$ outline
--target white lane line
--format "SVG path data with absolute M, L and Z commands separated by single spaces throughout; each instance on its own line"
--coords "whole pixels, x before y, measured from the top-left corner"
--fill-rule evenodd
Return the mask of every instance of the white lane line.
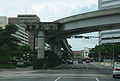
M 58 78 L 53 81 L 57 81 L 62 77 L 58 77 Z
M 73 68 L 73 64 L 71 68 L 72 70 Z
M 66 78 L 73 78 L 71 79 L 75 78 L 79 78 L 77 79 L 82 78 L 91 78 L 93 77 L 89 77 L 83 76 L 84 77 L 80 76 L 78 77 L 74 76 L 76 77 L 73 76 L 71 77 L 63 77 Z
M 96 77 L 95 80 L 98 81 L 100 80 Z
M 84 64 L 83 62 L 84 66 L 85 65 L 87 71 L 88 69 L 88 68 L 85 62 Z
M 97 65 L 98 64 L 90 63 L 101 69 L 103 69 L 103 68 Z

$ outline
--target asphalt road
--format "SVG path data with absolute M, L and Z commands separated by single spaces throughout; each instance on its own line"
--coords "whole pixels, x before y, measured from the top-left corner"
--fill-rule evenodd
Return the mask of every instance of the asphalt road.
M 76 60 L 74 63 L 75 64 L 64 64 L 60 66 L 50 70 L 43 70 L 27 71 L 2 71 L 0 74 L 1 76 L 3 75 L 6 77 L 1 77 L 0 80 L 1 81 L 120 81 L 120 78 L 112 78 L 112 68 L 104 66 L 94 63 L 82 63 L 78 64 Z M 6 76 L 5 75 L 6 72 Z

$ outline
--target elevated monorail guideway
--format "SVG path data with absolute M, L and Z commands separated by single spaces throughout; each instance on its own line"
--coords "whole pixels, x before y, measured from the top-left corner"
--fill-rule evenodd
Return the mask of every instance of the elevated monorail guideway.
M 113 29 L 120 29 L 120 8 L 115 8 L 111 9 L 101 10 L 85 13 L 72 16 L 57 20 L 58 21 L 50 22 L 40 22 L 38 23 L 26 22 L 27 28 L 27 30 L 34 34 L 35 32 L 37 36 L 40 37 L 41 38 L 38 38 L 38 58 L 43 59 L 44 59 L 44 51 L 45 41 L 46 43 L 45 38 L 46 36 L 51 35 L 54 37 L 52 39 L 55 41 L 51 41 L 49 40 L 47 41 L 51 43 L 51 47 L 52 51 L 57 52 L 60 56 L 61 52 L 61 48 L 63 48 L 69 52 L 71 55 L 72 53 L 72 52 L 68 43 L 67 42 L 66 37 L 71 35 L 87 33 L 98 31 L 108 30 Z M 62 37 L 62 36 L 67 36 L 63 38 Z M 42 39 L 40 36 L 44 37 Z M 56 36 L 58 37 L 55 37 Z
M 72 35 L 77 34 L 89 33 L 91 32 L 100 31 L 114 29 L 120 29 L 120 8 L 115 8 L 111 9 L 101 10 L 85 13 L 72 16 L 57 20 L 58 21 L 54 21 L 60 23 L 61 25 L 59 29 L 61 29 L 60 34 L 68 34 Z

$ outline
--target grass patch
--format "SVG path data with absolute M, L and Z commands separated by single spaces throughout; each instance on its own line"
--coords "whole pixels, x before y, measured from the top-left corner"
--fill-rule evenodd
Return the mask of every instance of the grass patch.
M 33 65 L 30 63 L 25 63 L 23 64 L 17 64 L 16 67 L 23 68 L 28 67 Z

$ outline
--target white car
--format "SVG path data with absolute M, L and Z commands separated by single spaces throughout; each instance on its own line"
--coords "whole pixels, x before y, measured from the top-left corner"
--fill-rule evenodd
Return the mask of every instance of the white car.
M 73 60 L 69 60 L 68 63 L 69 64 L 73 64 Z
M 115 76 L 120 76 L 120 64 L 116 64 L 114 67 L 113 72 L 113 78 L 117 77 Z

